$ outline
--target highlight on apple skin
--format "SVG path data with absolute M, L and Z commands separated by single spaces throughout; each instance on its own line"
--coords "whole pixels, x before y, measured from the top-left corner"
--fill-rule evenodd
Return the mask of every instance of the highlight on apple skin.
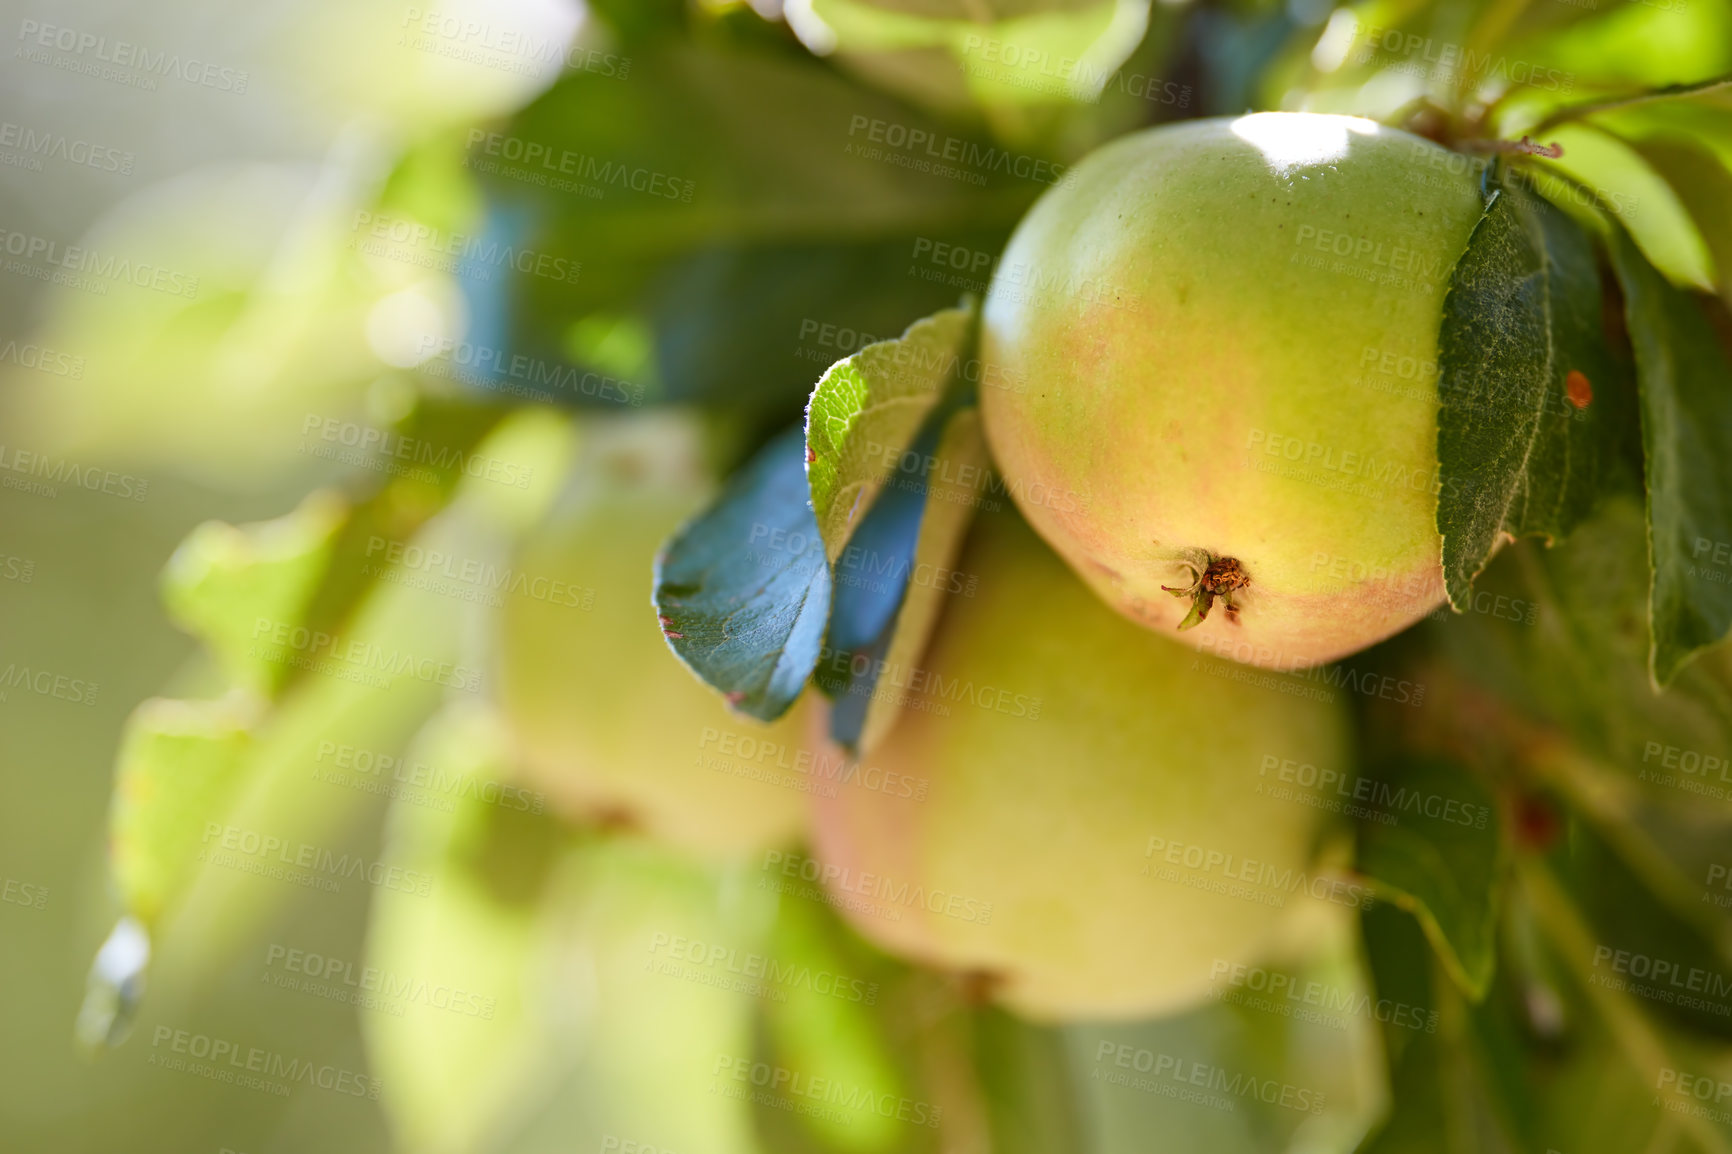
M 1075 165 L 1025 216 L 1000 262 L 982 313 L 982 361 L 1024 389 L 981 389 L 986 433 L 1009 490 L 1035 528 L 1112 607 L 1133 620 L 1206 651 L 1265 668 L 1295 670 L 1353 653 L 1406 627 L 1442 602 L 1441 539 L 1437 527 L 1437 338 L 1448 277 L 1482 210 L 1475 165 L 1427 140 L 1361 118 L 1303 113 L 1263 113 L 1157 127 L 1115 141 Z

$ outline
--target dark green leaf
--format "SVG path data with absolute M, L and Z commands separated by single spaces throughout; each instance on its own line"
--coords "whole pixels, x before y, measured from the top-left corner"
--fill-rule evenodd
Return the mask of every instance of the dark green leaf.
M 754 541 L 817 541 L 817 524 L 808 501 L 804 437 L 797 427 L 775 439 L 732 479 L 716 503 L 673 536 L 655 565 L 654 603 L 673 651 L 704 681 L 724 694 L 736 709 L 765 721 L 779 717 L 795 700 L 819 658 L 831 598 L 831 575 L 821 548 L 753 548 Z
M 1656 684 L 1665 686 L 1697 651 L 1724 638 L 1732 627 L 1732 587 L 1714 554 L 1732 549 L 1732 367 L 1696 296 L 1668 284 L 1620 229 L 1612 232 L 1611 254 L 1625 296 L 1627 322 L 1636 357 L 1641 399 L 1652 581 L 1650 599 L 1650 672 Z
M 1607 384 L 1613 369 L 1603 336 L 1601 292 L 1592 244 L 1579 226 L 1547 203 L 1514 184 L 1494 190 L 1465 252 L 1453 270 L 1440 333 L 1439 496 L 1437 523 L 1444 539 L 1443 558 L 1449 600 L 1459 610 L 1468 605 L 1472 583 L 1503 536 L 1560 538 L 1590 511 L 1609 471 L 1611 425 L 1588 395 L 1595 386 Z

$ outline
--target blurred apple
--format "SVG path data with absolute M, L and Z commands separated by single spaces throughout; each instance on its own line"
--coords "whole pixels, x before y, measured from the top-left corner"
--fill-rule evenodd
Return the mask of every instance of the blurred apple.
M 727 856 L 782 842 L 798 831 L 804 811 L 799 775 L 779 767 L 776 751 L 799 749 L 799 710 L 770 728 L 734 712 L 678 662 L 660 633 L 651 599 L 652 561 L 667 536 L 708 501 L 712 486 L 700 462 L 696 425 L 683 416 L 661 414 L 597 422 L 570 488 L 544 525 L 530 535 L 512 565 L 530 593 L 506 598 L 500 642 L 502 702 L 529 777 L 567 814 L 634 826 L 708 856 Z

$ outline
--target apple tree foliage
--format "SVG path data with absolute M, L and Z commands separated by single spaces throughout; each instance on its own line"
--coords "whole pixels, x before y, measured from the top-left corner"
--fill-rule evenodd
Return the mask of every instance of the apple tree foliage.
M 867 751 L 896 716 L 871 688 L 877 670 L 916 662 L 941 605 L 910 573 L 954 559 L 969 518 L 961 490 L 996 490 L 978 414 L 977 299 L 1009 230 L 1047 184 L 1092 146 L 1145 124 L 1260 107 L 1360 113 L 1449 143 L 1480 171 L 1484 212 L 1451 276 L 1439 336 L 1438 510 L 1450 608 L 1349 663 L 1425 685 L 1427 709 L 1359 702 L 1359 775 L 1394 794 L 1467 796 L 1481 819 L 1449 828 L 1359 822 L 1355 868 L 1381 900 L 1286 989 L 1348 991 L 1331 1037 L 1304 1030 L 1302 992 L 1279 1012 L 1230 998 L 1163 1021 L 1055 1026 L 1017 1021 L 959 982 L 885 957 L 855 938 L 822 902 L 767 890 L 762 866 L 705 866 L 593 828 L 471 800 L 449 813 L 397 803 L 385 823 L 384 860 L 442 879 L 430 899 L 380 891 L 370 915 L 371 963 L 504 993 L 493 1014 L 434 1037 L 389 1019 L 370 1038 L 398 1135 L 413 1149 L 590 1149 L 683 1101 L 675 1150 L 1329 1151 L 1732 1151 L 1726 1108 L 1691 1088 L 1732 1082 L 1732 999 L 1679 998 L 1613 964 L 1632 951 L 1722 984 L 1732 981 L 1731 817 L 1711 775 L 1676 769 L 1676 749 L 1732 755 L 1732 85 L 1732 4 L 1483 0 L 1323 5 L 809 0 L 772 23 L 744 5 L 595 0 L 593 36 L 633 60 L 631 82 L 579 69 L 504 120 L 411 141 L 368 206 L 540 254 L 577 274 L 460 277 L 475 358 L 452 349 L 401 373 L 390 434 L 455 450 L 428 469 L 363 468 L 273 522 L 197 529 L 165 569 L 163 601 L 208 650 L 226 694 L 141 705 L 119 750 L 110 857 L 123 923 L 93 969 L 79 1034 L 93 1046 L 120 1041 L 147 985 L 149 948 L 192 904 L 240 923 L 269 913 L 195 891 L 193 866 L 207 822 L 329 828 L 347 815 L 307 812 L 288 784 L 312 733 L 459 767 L 478 783 L 510 777 L 508 743 L 461 699 L 476 668 L 476 621 L 431 613 L 367 555 L 376 540 L 502 556 L 544 510 L 571 458 L 570 426 L 655 404 L 693 404 L 715 417 L 711 454 L 730 478 L 644 575 L 645 603 L 681 661 L 745 715 L 780 717 L 808 687 L 833 699 L 833 737 Z M 618 945 L 671 927 L 742 956 L 766 953 L 870 983 L 872 999 L 718 998 L 643 976 L 644 958 Z M 453 671 L 443 685 L 405 677 L 382 699 L 259 649 L 259 621 L 279 633 L 412 648 Z M 921 1124 L 865 1111 L 850 1124 L 716 1091 L 717 1056 L 871 1086 Z M 1216 1110 L 1180 1108 L 1162 1086 L 1200 1070 L 1232 1087 Z M 463 466 L 509 450 L 534 476 L 501 494 Z M 212 356 L 227 331 L 217 325 L 178 357 Z M 333 371 L 322 390 L 359 397 L 358 378 Z M 864 557 L 891 581 L 846 580 Z

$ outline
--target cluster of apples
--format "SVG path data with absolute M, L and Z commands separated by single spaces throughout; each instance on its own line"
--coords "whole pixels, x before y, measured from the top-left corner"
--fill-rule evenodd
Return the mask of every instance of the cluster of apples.
M 995 463 L 1019 508 L 981 506 L 957 566 L 977 581 L 948 602 L 921 664 L 927 687 L 993 687 L 1011 696 L 928 689 L 851 774 L 826 775 L 837 762 L 816 693 L 770 728 L 739 717 L 672 658 L 647 605 L 652 559 L 666 536 L 713 495 L 689 425 L 676 415 L 642 416 L 594 438 L 585 469 L 518 562 L 595 590 L 590 611 L 517 598 L 504 610 L 503 698 L 527 772 L 574 816 L 619 820 L 707 855 L 790 863 L 789 843 L 807 838 L 815 877 L 866 937 L 909 959 L 981 976 L 1003 1002 L 1039 1018 L 1120 1017 L 1175 1010 L 1205 995 L 1212 973 L 1294 947 L 1309 916 L 1359 904 L 1358 890 L 1331 879 L 1341 852 L 1318 781 L 1352 778 L 1345 695 L 1302 673 L 1386 637 L 1434 609 L 1443 596 L 1435 495 L 1436 381 L 1391 366 L 1433 364 L 1447 278 L 1482 209 L 1476 181 L 1439 182 L 1436 144 L 1364 120 L 1308 114 L 1263 114 L 1158 128 L 1118 140 L 1078 164 L 1032 208 L 1001 259 L 983 314 L 981 357 L 1023 388 L 982 390 L 981 407 Z

